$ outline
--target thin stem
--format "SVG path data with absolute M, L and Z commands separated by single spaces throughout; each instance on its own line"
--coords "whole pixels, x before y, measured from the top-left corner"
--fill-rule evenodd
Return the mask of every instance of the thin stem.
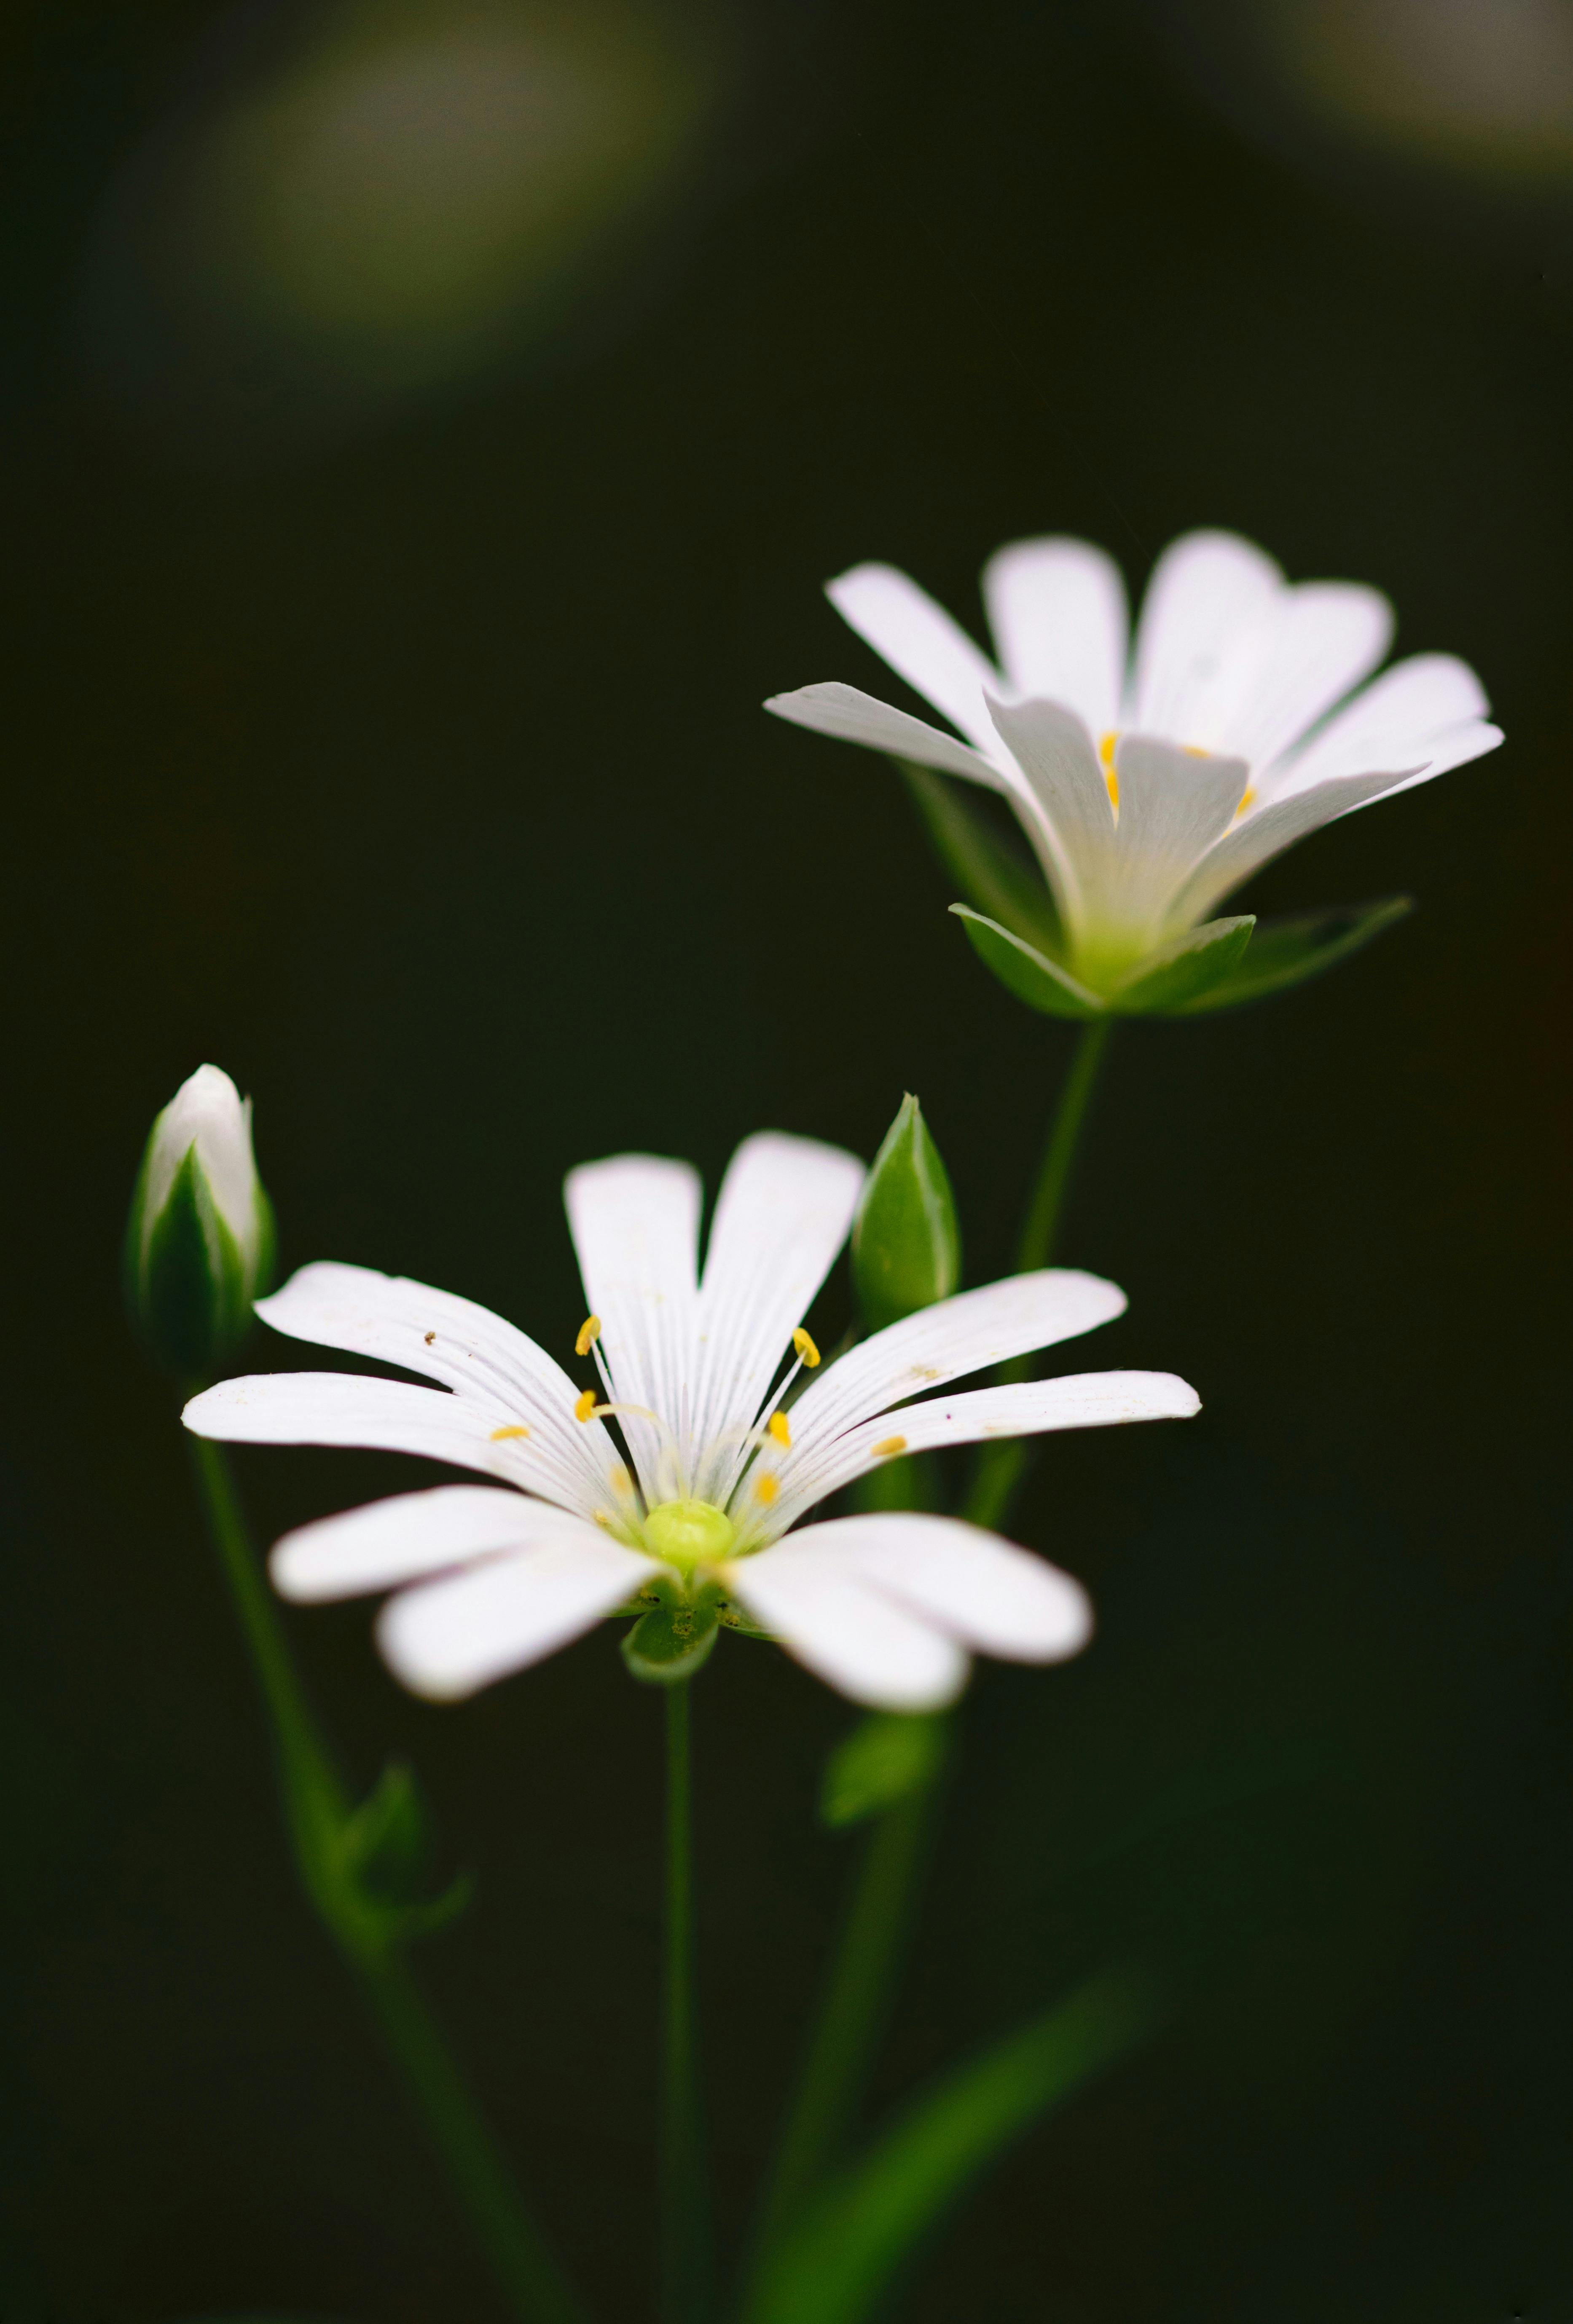
M 473 2229 L 515 2312 L 529 2324 L 584 2324 L 585 2313 L 524 2207 L 496 2144 L 414 1982 L 398 1941 L 359 1891 L 340 1843 L 352 1797 L 307 1702 L 276 1607 L 253 1545 L 223 1445 L 191 1436 L 190 1444 L 198 1490 L 238 1614 L 269 1719 L 284 1816 L 302 1886 L 362 1990 Z
M 708 2227 L 698 2064 L 691 1789 L 690 1683 L 683 1681 L 666 1686 L 666 1856 L 663 1988 L 663 2119 L 662 2166 L 662 2312 L 666 2324 L 701 2324 L 708 2301 Z
M 813 2039 L 804 2066 L 760 2220 L 757 2246 L 763 2254 L 782 2232 L 838 2159 L 856 2118 L 889 2016 L 910 1932 L 909 1909 L 932 1830 L 934 1785 L 897 1803 L 880 1817 L 864 1842 L 864 1858 Z
M 1016 1251 L 1016 1272 L 1025 1272 L 1046 1266 L 1054 1255 L 1068 1191 L 1092 1095 L 1114 1021 L 1106 1015 L 1085 1025 L 1057 1107 Z M 1030 1440 L 1016 1438 L 991 1443 L 981 1455 L 962 1514 L 970 1521 L 992 1528 L 1004 1521 L 1031 1458 Z M 1020 1359 L 1000 1369 L 1002 1383 L 1031 1377 L 1031 1360 Z

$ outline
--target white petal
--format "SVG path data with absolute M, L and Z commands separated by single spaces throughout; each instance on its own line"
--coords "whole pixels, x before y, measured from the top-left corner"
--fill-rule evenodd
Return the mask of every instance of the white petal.
M 586 1448 L 571 1470 L 542 1449 L 538 1438 L 520 1434 L 523 1424 L 504 1420 L 476 1401 L 398 1381 L 339 1374 L 282 1373 L 238 1379 L 218 1384 L 188 1403 L 181 1418 L 193 1434 L 223 1441 L 352 1447 L 403 1452 L 477 1471 L 589 1517 L 597 1508 L 616 1506 L 619 1456 L 600 1422 L 588 1424 Z
M 300 1269 L 275 1295 L 257 1303 L 256 1311 L 272 1328 L 291 1337 L 389 1361 L 445 1383 L 459 1399 L 489 1415 L 489 1425 L 527 1426 L 529 1434 L 507 1440 L 510 1456 L 500 1471 L 554 1499 L 589 1508 L 605 1499 L 618 1454 L 599 1422 L 581 1425 L 572 1416 L 578 1388 L 564 1370 L 523 1332 L 477 1304 L 422 1284 L 357 1267 L 319 1261 Z
M 767 699 L 764 709 L 791 723 L 1010 792 L 1013 787 L 1001 768 L 954 737 L 850 686 L 828 680 Z M 991 746 L 997 760 L 998 744 L 991 739 Z
M 1008 678 L 1022 695 L 1053 701 L 1075 711 L 1096 740 L 1118 725 L 1124 685 L 1128 617 L 1120 570 L 1105 552 L 1083 541 L 1064 536 L 1016 542 L 1000 550 L 984 569 L 983 586 L 989 619 Z
M 155 1120 L 149 1144 L 146 1183 L 142 1209 L 145 1237 L 167 1203 L 174 1177 L 194 1143 L 216 1206 L 245 1256 L 249 1259 L 257 1245 L 257 1176 L 253 1152 L 250 1100 L 242 1101 L 232 1078 L 217 1067 L 204 1063 L 188 1078 Z
M 1314 583 L 1284 590 L 1263 615 L 1259 640 L 1245 636 L 1236 644 L 1243 663 L 1241 692 L 1225 709 L 1216 732 L 1195 733 L 1185 738 L 1244 760 L 1254 768 L 1267 768 L 1380 662 L 1391 641 L 1393 619 L 1390 604 L 1378 591 L 1357 585 Z
M 1128 1302 L 1116 1285 L 1079 1270 L 1050 1268 L 1013 1276 L 933 1304 L 873 1335 L 839 1358 L 805 1388 L 791 1409 L 792 1463 L 847 1430 L 929 1389 L 1089 1331 L 1122 1314 Z
M 1472 720 L 1445 731 L 1429 742 L 1427 764 L 1393 784 L 1380 798 L 1388 798 L 1431 780 L 1441 774 L 1490 752 L 1505 740 L 1503 730 L 1487 721 Z M 1362 807 L 1376 801 L 1368 799 L 1356 803 Z
M 1192 874 L 1175 895 L 1169 908 L 1168 926 L 1175 932 L 1208 917 L 1217 903 L 1260 866 L 1314 830 L 1401 784 L 1407 769 L 1319 783 L 1311 788 L 1278 798 L 1240 819 L 1201 859 Z
M 698 1363 L 697 1270 L 701 1190 L 698 1174 L 686 1163 L 640 1155 L 627 1155 L 578 1167 L 567 1176 L 564 1196 L 588 1307 L 601 1320 L 604 1353 L 619 1401 L 652 1409 L 675 1434 L 680 1426 L 685 1387 L 691 1385 Z M 625 1414 L 622 1427 L 651 1499 L 669 1498 L 654 1482 L 662 1433 Z
M 653 1571 L 650 1561 L 608 1539 L 592 1526 L 564 1517 L 559 1540 L 403 1592 L 385 1607 L 377 1623 L 378 1644 L 392 1671 L 412 1691 L 440 1702 L 460 1699 L 502 1676 L 537 1662 L 582 1633 L 638 1590 Z
M 1115 874 L 1110 891 L 1092 907 L 1093 917 L 1106 918 L 1115 929 L 1157 933 L 1170 899 L 1208 848 L 1229 825 L 1247 786 L 1248 770 L 1240 758 L 1198 756 L 1172 743 L 1129 734 L 1121 740 L 1116 754 L 1121 810 L 1115 847 Z
M 848 1430 L 781 1469 L 781 1492 L 770 1509 L 771 1526 L 790 1527 L 820 1499 L 892 1457 L 944 1446 L 1078 1428 L 1194 1416 L 1200 1405 L 1196 1391 L 1177 1376 L 1156 1372 L 1107 1371 L 1003 1386 L 907 1405 Z
M 814 1546 L 816 1529 L 723 1569 L 726 1583 L 752 1617 L 773 1633 L 805 1666 L 854 1701 L 876 1708 L 909 1711 L 936 1710 L 956 1699 L 967 1677 L 969 1659 L 952 1637 L 865 1582 L 846 1559 Z
M 1087 727 L 1077 715 L 1052 702 L 1033 700 L 1014 704 L 991 702 L 991 712 L 997 732 L 1021 769 L 1053 842 L 1053 861 L 1045 862 L 1066 918 L 1076 927 L 1108 891 L 1114 877 L 1115 819 L 1106 778 Z
M 1045 1560 L 986 1531 L 952 1517 L 893 1511 L 835 1520 L 811 1529 L 816 1549 L 846 1556 L 865 1580 L 973 1649 L 1007 1659 L 1039 1663 L 1064 1659 L 1081 1650 L 1093 1633 L 1092 1606 L 1080 1584 Z
M 1201 530 L 1179 539 L 1161 556 L 1150 581 L 1137 632 L 1133 685 L 1124 725 L 1181 743 L 1207 743 L 1218 729 L 1221 708 L 1240 699 L 1242 678 L 1258 668 L 1263 635 L 1254 623 L 1285 587 L 1280 568 L 1263 551 L 1235 535 Z
M 762 1133 L 745 1141 L 734 1157 L 721 1187 L 710 1231 L 699 1303 L 700 1359 L 692 1429 L 695 1445 L 701 1449 L 754 1422 L 800 1322 L 849 1231 L 866 1172 L 858 1158 L 828 1144 L 775 1133 Z M 726 1467 L 732 1468 L 743 1451 L 740 1442 L 720 1449 Z M 708 1475 L 695 1485 L 701 1493 L 717 1480 Z
M 1490 706 L 1475 672 L 1457 657 L 1426 653 L 1400 661 L 1369 686 L 1273 773 L 1273 795 L 1283 796 L 1328 779 L 1386 769 L 1415 769 L 1430 759 L 1432 740 L 1445 731 L 1483 719 Z
M 993 741 L 985 695 L 1005 690 L 993 665 L 955 621 L 908 576 L 891 566 L 870 562 L 855 567 L 827 585 L 827 595 L 846 621 L 895 670 L 985 752 Z
M 281 1595 L 299 1602 L 326 1601 L 374 1592 L 486 1555 L 522 1546 L 541 1525 L 564 1523 L 563 1513 L 516 1492 L 482 1487 L 450 1485 L 383 1499 L 302 1526 L 283 1536 L 270 1553 L 270 1574 Z

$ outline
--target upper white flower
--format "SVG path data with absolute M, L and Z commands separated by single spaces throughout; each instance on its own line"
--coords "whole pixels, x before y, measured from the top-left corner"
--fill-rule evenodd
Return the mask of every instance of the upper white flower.
M 827 682 L 773 698 L 765 706 L 786 719 L 983 783 L 1005 796 L 1022 823 L 1056 899 L 1070 965 L 1085 984 L 1102 990 L 1153 949 L 1193 927 L 1255 869 L 1323 823 L 1477 757 L 1502 741 L 1475 673 L 1457 658 L 1428 652 L 1398 663 L 1356 694 L 1390 645 L 1393 610 L 1375 589 L 1343 583 L 1288 584 L 1278 565 L 1249 541 L 1222 531 L 1195 531 L 1172 543 L 1156 565 L 1129 658 L 1124 591 L 1118 568 L 1100 549 L 1058 536 L 1008 545 L 985 567 L 982 588 L 1002 668 L 905 575 L 884 564 L 863 564 L 828 585 L 828 596 L 848 623 L 967 738 L 965 742 L 846 685 Z
M 1044 1662 L 1077 1652 L 1091 1630 L 1081 1587 L 1040 1558 L 958 1520 L 916 1514 L 866 1515 L 800 1527 L 813 1504 L 901 1452 L 1078 1426 L 1193 1414 L 1197 1395 L 1172 1375 L 1115 1371 L 944 1395 L 949 1381 L 1089 1330 L 1124 1310 L 1124 1294 L 1088 1274 L 1049 1269 L 956 1296 L 875 1334 L 823 1370 L 787 1409 L 786 1394 L 819 1357 L 800 1323 L 847 1236 L 865 1174 L 850 1154 L 810 1140 L 764 1133 L 745 1142 L 727 1168 L 699 1272 L 700 1184 L 685 1163 L 634 1155 L 583 1166 L 566 1183 L 569 1221 L 591 1314 L 578 1347 L 598 1360 L 605 1395 L 583 1389 L 532 1340 L 477 1305 L 416 1283 L 334 1263 L 307 1266 L 257 1310 L 273 1327 L 294 1337 L 393 1362 L 442 1386 L 341 1374 L 273 1374 L 220 1383 L 186 1406 L 186 1425 L 222 1440 L 366 1446 L 417 1453 L 493 1476 L 507 1487 L 449 1485 L 384 1500 L 304 1527 L 276 1545 L 272 1572 L 286 1596 L 310 1600 L 404 1588 L 382 1614 L 378 1637 L 394 1672 L 421 1693 L 451 1699 L 533 1662 L 661 1583 L 670 1591 L 722 1593 L 726 1620 L 760 1624 L 829 1683 L 867 1704 L 921 1710 L 952 1699 L 966 1679 L 969 1649 Z
M 186 1080 L 154 1121 L 144 1159 L 136 1223 L 138 1263 L 144 1266 L 153 1232 L 163 1213 L 180 1168 L 193 1148 L 217 1218 L 231 1236 L 244 1266 L 253 1268 L 268 1236 L 268 1221 L 254 1156 L 251 1100 L 242 1100 L 231 1076 L 214 1065 L 203 1064 Z

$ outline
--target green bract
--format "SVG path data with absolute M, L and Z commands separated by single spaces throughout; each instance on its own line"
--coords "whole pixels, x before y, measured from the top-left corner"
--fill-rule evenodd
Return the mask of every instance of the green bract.
M 947 1171 L 914 1096 L 907 1094 L 877 1154 L 860 1201 L 852 1232 L 852 1263 L 857 1296 L 866 1327 L 875 1332 L 951 1295 L 960 1274 L 960 1243 L 954 1199 Z
M 253 1301 L 268 1290 L 272 1278 L 274 1235 L 271 1205 L 256 1173 L 252 1146 L 250 1102 L 242 1102 L 229 1076 L 206 1065 L 188 1080 L 155 1121 L 145 1150 L 128 1222 L 125 1259 L 127 1303 L 134 1323 L 154 1360 L 183 1379 L 207 1377 L 236 1351 L 251 1325 Z

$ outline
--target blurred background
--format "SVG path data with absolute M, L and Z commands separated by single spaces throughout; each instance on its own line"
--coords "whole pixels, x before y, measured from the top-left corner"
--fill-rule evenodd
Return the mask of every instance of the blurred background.
M 930 2323 L 1451 2324 L 1573 2316 L 1568 867 L 1573 825 L 1573 7 L 1566 0 L 15 0 L 0 30 L 0 629 L 11 806 L 4 847 L 9 1259 L 1 2313 L 9 2324 L 133 2324 L 287 2310 L 348 2324 L 502 2313 L 293 1886 L 244 1662 L 162 1387 L 138 1365 L 119 1314 L 117 1239 L 152 1114 L 200 1060 L 253 1095 L 287 1265 L 326 1255 L 407 1272 L 492 1304 L 562 1349 L 581 1315 L 559 1183 L 573 1161 L 630 1145 L 694 1157 L 713 1186 L 733 1143 L 759 1125 L 873 1151 L 905 1088 L 919 1093 L 958 1184 L 970 1277 L 1004 1266 L 1071 1031 L 1029 1016 L 967 948 L 893 772 L 761 715 L 765 694 L 827 677 L 888 689 L 819 586 L 849 562 L 902 565 L 976 627 L 976 572 L 998 543 L 1035 530 L 1107 544 L 1135 585 L 1180 529 L 1221 523 L 1266 543 L 1294 576 L 1374 580 L 1400 614 L 1399 650 L 1451 650 L 1482 672 L 1509 745 L 1485 762 L 1337 825 L 1248 891 L 1266 911 L 1411 892 L 1420 913 L 1333 977 L 1270 1008 L 1120 1037 L 1069 1219 L 1065 1252 L 1133 1294 L 1076 1363 L 1158 1365 L 1200 1387 L 1205 1416 L 1054 1443 L 1037 1469 L 1021 1535 L 1086 1577 L 1102 1631 L 1058 1674 L 979 1672 L 953 1812 L 877 2106 L 1115 1952 L 1156 1962 L 1183 1998 L 1170 2031 L 1034 2135 L 936 2247 L 902 2312 Z M 604 2314 L 646 2315 L 651 2248 L 660 1703 L 626 1681 L 610 1629 L 469 1706 L 434 1711 L 394 1688 L 358 1607 L 291 1615 L 321 1707 L 361 1780 L 406 1751 L 479 1901 L 421 1957 L 435 2005 Z M 817 1830 L 814 1799 L 850 1710 L 770 1651 L 726 1639 L 699 1683 L 700 1806 L 711 2106 L 724 2217 L 738 2220 L 775 2116 L 856 1844 Z M 241 1462 L 266 1536 L 381 1490 L 421 1481 L 412 1462 L 257 1452 Z

